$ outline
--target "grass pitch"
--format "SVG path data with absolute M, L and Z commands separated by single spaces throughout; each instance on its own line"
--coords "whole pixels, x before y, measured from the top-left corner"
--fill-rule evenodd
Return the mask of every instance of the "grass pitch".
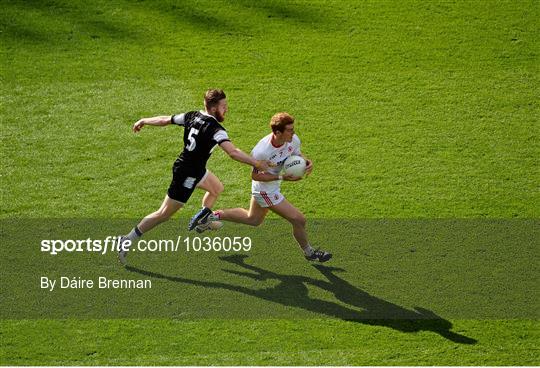
M 323 221 L 396 218 L 403 219 L 533 219 L 531 229 L 536 229 L 539 210 L 538 132 L 538 23 L 540 8 L 536 1 L 447 1 L 443 2 L 337 1 L 291 2 L 237 0 L 204 2 L 192 1 L 3 1 L 1 27 L 2 82 L 1 171 L 2 219 L 96 218 L 101 219 L 139 218 L 159 206 L 170 179 L 170 166 L 181 148 L 181 128 L 146 128 L 136 137 L 129 128 L 140 117 L 173 113 L 200 108 L 204 89 L 215 86 L 226 90 L 231 108 L 225 124 L 234 143 L 247 152 L 268 130 L 269 117 L 278 110 L 293 113 L 304 152 L 315 161 L 315 173 L 305 181 L 284 185 L 284 193 L 311 219 Z M 310 318 L 247 318 L 32 319 L 9 318 L 10 310 L 2 313 L 0 359 L 1 364 L 115 364 L 216 364 L 314 364 L 539 365 L 538 286 L 538 244 L 502 238 L 496 249 L 508 244 L 513 274 L 529 275 L 530 312 L 502 318 L 476 318 L 464 315 L 439 315 L 451 332 L 468 338 L 456 341 L 435 332 L 441 326 L 373 323 L 352 321 L 323 314 Z M 406 293 L 390 292 L 399 281 L 421 281 L 394 272 L 400 249 L 377 248 L 360 228 L 323 245 L 337 254 L 331 266 L 344 268 L 355 287 L 396 305 L 407 306 Z M 216 150 L 208 166 L 226 185 L 217 207 L 248 205 L 249 169 L 232 161 Z M 456 237 L 455 248 L 445 249 L 459 266 L 440 275 L 466 275 L 472 264 L 488 265 L 498 257 Z M 268 258 L 290 253 L 283 261 L 256 264 L 274 272 L 300 257 L 286 231 L 278 235 L 285 243 L 270 247 Z M 164 253 L 147 260 L 138 257 L 135 267 L 156 274 L 186 276 Z M 412 271 L 419 259 L 435 269 L 441 252 L 434 247 L 429 253 L 409 252 L 406 259 Z M 199 205 L 201 195 L 197 193 L 175 219 L 183 225 Z M 1 300 L 11 301 L 13 272 L 2 271 Z M 501 266 L 488 280 L 505 280 L 507 269 Z M 346 237 L 358 239 L 359 252 L 351 254 Z M 314 271 L 299 265 L 291 273 L 299 278 Z M 133 275 L 102 258 L 109 271 Z M 41 265 L 44 255 L 35 253 L 28 261 Z M 93 265 L 79 258 L 80 270 L 92 270 Z M 487 271 L 474 273 L 480 289 Z M 523 297 L 524 283 L 514 290 L 516 298 Z M 475 296 L 487 304 L 491 294 Z M 2 270 L 7 270 L 9 258 L 3 257 Z M 35 243 L 22 243 L 20 247 L 37 248 Z M 497 289 L 503 295 L 512 295 L 512 290 Z M 333 296 L 325 295 L 326 301 L 338 303 Z M 315 239 L 325 233 L 314 228 Z M 455 285 L 441 284 L 453 291 Z

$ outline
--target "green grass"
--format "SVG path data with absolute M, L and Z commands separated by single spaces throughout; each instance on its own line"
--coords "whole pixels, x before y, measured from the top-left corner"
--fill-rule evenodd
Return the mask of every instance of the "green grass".
M 3 97 L 3 216 L 87 216 L 140 217 L 159 203 L 169 180 L 169 168 L 181 145 L 176 128 L 148 130 L 135 137 L 128 128 L 141 116 L 173 113 L 201 107 L 201 93 L 211 85 L 226 89 L 231 107 L 226 124 L 235 143 L 247 151 L 268 131 L 268 120 L 275 111 L 286 110 L 296 115 L 305 152 L 314 159 L 316 176 L 288 191 L 308 214 L 323 218 L 338 216 L 368 218 L 391 217 L 538 217 L 538 123 L 538 67 L 537 22 L 539 9 L 535 2 L 416 2 L 308 3 L 300 2 L 213 2 L 211 9 L 190 0 L 175 6 L 172 2 L 6 2 L 2 36 L 3 84 L 6 92 Z M 247 202 L 247 169 L 217 153 L 209 165 L 223 180 L 228 190 L 220 202 L 225 207 Z M 331 190 L 335 194 L 320 204 L 301 194 Z
M 484 321 L 454 320 L 455 329 L 460 333 L 477 337 L 480 342 L 474 345 L 459 344 L 440 338 L 433 338 L 430 332 L 403 333 L 386 328 L 332 320 L 293 321 L 289 320 L 243 321 L 211 320 L 206 323 L 168 320 L 122 320 L 76 321 L 43 320 L 39 321 L 12 321 L 3 331 L 6 336 L 3 350 L 13 358 L 5 363 L 56 365 L 288 365 L 509 365 L 513 364 L 534 365 L 538 363 L 538 324 L 532 321 Z M 34 342 L 34 347 L 21 349 L 29 340 Z
M 268 130 L 268 121 L 275 111 L 287 111 L 295 115 L 304 152 L 315 161 L 314 174 L 305 181 L 284 185 L 285 195 L 312 219 L 505 219 L 536 219 L 539 214 L 539 69 L 538 50 L 540 8 L 537 1 L 255 1 L 98 1 L 2 1 L 3 16 L 0 21 L 1 63 L 1 219 L 93 218 L 104 219 L 139 218 L 158 207 L 170 180 L 170 165 L 181 149 L 181 128 L 145 128 L 140 135 L 131 134 L 130 127 L 140 117 L 174 113 L 200 108 L 204 89 L 222 87 L 228 95 L 230 110 L 225 124 L 234 143 L 247 152 Z M 164 319 L 49 320 L 5 319 L 0 323 L 0 364 L 115 364 L 253 364 L 327 364 L 346 365 L 381 364 L 538 365 L 539 326 L 536 313 L 527 318 L 474 319 L 445 314 L 440 316 L 452 325 L 451 331 L 478 341 L 474 344 L 460 344 L 431 331 L 408 332 L 386 326 L 330 318 L 261 320 L 213 318 L 189 321 Z M 384 247 L 377 253 L 377 245 L 360 228 L 350 236 L 358 241 L 359 255 L 349 264 L 338 236 L 329 246 L 337 255 L 333 266 L 346 268 L 358 287 L 390 302 L 406 305 L 407 293 L 391 293 L 392 285 L 414 277 L 394 272 L 401 250 Z M 538 263 L 537 241 L 524 246 L 501 235 L 500 252 L 485 260 L 473 242 L 446 243 L 445 254 L 455 254 L 457 264 L 481 270 L 496 260 L 502 265 L 489 276 L 504 281 L 505 273 L 519 274 L 520 265 L 529 267 L 532 297 L 539 293 L 533 282 Z M 248 205 L 249 170 L 216 150 L 208 166 L 226 185 L 217 207 Z M 419 260 L 435 269 L 442 256 L 435 246 L 406 256 L 410 272 Z M 164 255 L 157 255 L 150 271 L 183 276 Z M 199 192 L 178 215 L 183 224 L 200 204 Z M 269 248 L 276 253 L 288 246 L 293 264 L 299 256 L 288 234 L 283 234 L 288 243 Z M 505 269 L 502 248 L 524 261 Z M 3 227 L 3 256 L 17 240 Z M 13 278 L 2 270 L 1 300 L 12 300 L 5 280 Z M 459 267 L 440 275 L 468 275 Z M 441 284 L 439 290 L 457 290 L 460 284 Z M 324 236 L 324 229 L 314 228 L 313 237 Z M 266 268 L 276 271 L 282 263 L 269 263 Z M 81 270 L 92 268 L 80 257 Z M 306 272 L 299 268 L 290 272 L 300 277 Z M 524 296 L 517 289 L 504 295 Z M 377 263 L 365 255 L 376 252 Z M 11 258 L 3 257 L 5 271 Z M 141 268 L 150 266 L 140 257 Z M 35 256 L 40 266 L 44 255 Z M 482 277 L 472 286 L 482 286 Z

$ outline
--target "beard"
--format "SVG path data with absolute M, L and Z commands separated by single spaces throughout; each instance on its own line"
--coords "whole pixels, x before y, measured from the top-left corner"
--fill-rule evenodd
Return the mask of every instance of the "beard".
M 216 111 L 215 114 L 216 119 L 221 123 L 222 122 L 225 120 L 225 115 L 218 111 Z

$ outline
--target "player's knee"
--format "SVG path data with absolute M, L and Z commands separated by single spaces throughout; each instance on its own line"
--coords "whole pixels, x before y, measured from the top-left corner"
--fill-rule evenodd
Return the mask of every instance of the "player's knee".
M 304 215 L 300 213 L 301 214 L 299 214 L 295 216 L 291 219 L 291 223 L 296 226 L 305 227 L 306 223 L 306 219 Z
M 154 216 L 159 222 L 163 222 L 168 220 L 170 217 L 170 215 L 165 214 L 167 213 L 159 212 Z
M 262 224 L 264 220 L 265 219 L 261 218 L 253 217 L 254 218 L 250 218 L 250 225 L 256 227 Z
M 219 196 L 224 190 L 224 185 L 220 182 L 212 186 L 212 187 L 209 191 L 212 195 L 217 196 Z
M 224 191 L 224 185 L 220 182 L 218 183 L 220 184 L 216 186 L 216 194 L 219 195 Z
M 164 221 L 168 220 L 174 213 L 175 212 L 169 209 L 160 209 L 160 210 L 156 212 L 156 216 L 159 220 Z

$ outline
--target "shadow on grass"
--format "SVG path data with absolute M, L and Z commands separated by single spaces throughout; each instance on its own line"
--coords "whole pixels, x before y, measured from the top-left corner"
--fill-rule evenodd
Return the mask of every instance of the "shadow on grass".
M 279 281 L 279 284 L 271 288 L 253 289 L 238 285 L 221 282 L 194 280 L 178 276 L 170 276 L 144 270 L 130 266 L 126 266 L 126 270 L 147 276 L 208 288 L 223 289 L 241 293 L 286 306 L 298 308 L 335 318 L 370 325 L 387 327 L 404 332 L 432 331 L 447 339 L 456 343 L 467 344 L 476 344 L 476 340 L 451 331 L 452 323 L 442 318 L 431 311 L 419 307 L 409 310 L 371 295 L 358 288 L 335 274 L 346 271 L 339 268 L 320 265 L 313 265 L 328 281 L 303 276 L 279 274 L 244 262 L 248 255 L 234 255 L 220 257 L 224 261 L 238 266 L 243 270 L 223 270 L 228 273 L 257 280 L 263 281 L 271 279 Z M 309 297 L 308 284 L 332 293 L 338 300 L 347 306 L 325 300 Z
M 0 21 L 1 36 L 14 41 L 35 44 L 61 44 L 65 47 L 73 46 L 83 40 L 94 41 L 104 38 L 121 41 L 130 41 L 141 37 L 145 34 L 115 17 L 107 15 L 102 6 L 93 2 L 76 2 L 49 0 L 8 0 L 3 5 L 8 16 Z
M 174 16 L 179 23 L 187 24 L 198 28 L 206 33 L 249 33 L 254 27 L 254 18 L 258 18 L 260 22 L 286 21 L 297 26 L 308 27 L 318 30 L 330 19 L 324 11 L 324 7 L 314 5 L 308 2 L 293 3 L 287 2 L 278 2 L 271 0 L 237 0 L 233 2 L 225 2 L 225 6 L 215 3 L 207 3 L 191 0 L 171 4 L 165 3 L 139 1 L 138 6 L 153 12 L 159 12 Z
M 329 18 L 321 7 L 306 3 L 277 3 L 271 0 L 250 1 L 240 0 L 230 3 L 223 10 L 221 5 L 190 0 L 180 2 L 156 1 L 119 1 L 112 4 L 104 5 L 91 2 L 56 0 L 7 0 L 4 5 L 9 15 L 0 21 L 0 35 L 15 41 L 31 43 L 66 43 L 75 38 L 79 41 L 84 40 L 105 38 L 127 42 L 133 42 L 143 40 L 157 42 L 164 36 L 159 33 L 159 27 L 149 33 L 138 28 L 135 23 L 126 22 L 130 14 L 147 13 L 151 19 L 168 19 L 173 16 L 175 28 L 171 30 L 180 34 L 185 25 L 192 26 L 207 34 L 215 33 L 248 35 L 254 26 L 253 17 L 258 16 L 262 22 L 271 22 L 275 20 L 294 22 L 297 26 L 310 27 L 318 30 Z M 122 17 L 115 16 L 118 12 Z

